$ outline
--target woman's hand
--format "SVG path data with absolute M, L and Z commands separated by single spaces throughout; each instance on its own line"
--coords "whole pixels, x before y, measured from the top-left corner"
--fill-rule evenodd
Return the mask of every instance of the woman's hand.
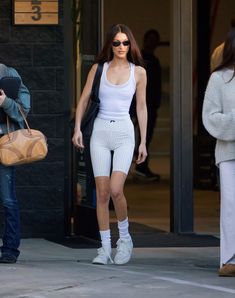
M 146 157 L 147 157 L 147 153 L 146 146 L 145 144 L 140 144 L 139 146 L 138 153 L 138 157 L 136 161 L 137 164 L 139 164 L 145 161 Z
M 2 89 L 0 89 L 0 107 L 2 105 L 6 97 L 6 95 Z
M 73 136 L 72 141 L 75 147 L 82 149 L 84 148 L 83 139 L 82 133 L 81 130 L 76 130 L 78 131 L 75 131 Z

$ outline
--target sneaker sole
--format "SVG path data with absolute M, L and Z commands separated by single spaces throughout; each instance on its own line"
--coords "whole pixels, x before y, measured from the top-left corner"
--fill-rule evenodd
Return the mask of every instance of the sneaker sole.
M 107 263 L 97 262 L 93 262 L 92 260 L 92 264 L 97 265 L 105 265 L 112 264 L 112 263 L 109 259 Z
M 92 262 L 92 264 L 97 265 L 107 265 L 109 263 L 102 263 L 96 262 Z

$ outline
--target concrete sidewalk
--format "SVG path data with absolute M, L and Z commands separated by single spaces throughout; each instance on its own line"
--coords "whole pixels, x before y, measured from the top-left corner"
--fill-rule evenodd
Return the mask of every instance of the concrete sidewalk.
M 219 248 L 139 248 L 134 250 L 134 255 L 130 263 L 123 266 L 111 265 L 103 266 L 90 264 L 96 253 L 96 249 L 72 249 L 41 239 L 23 239 L 21 247 L 21 255 L 17 264 L 9 265 L 0 264 L 0 298 L 7 298 L 14 297 L 21 298 L 59 298 L 102 297 L 145 298 L 152 297 L 156 298 L 185 297 L 215 298 L 220 297 L 235 297 L 235 278 L 218 278 L 217 273 L 219 261 Z

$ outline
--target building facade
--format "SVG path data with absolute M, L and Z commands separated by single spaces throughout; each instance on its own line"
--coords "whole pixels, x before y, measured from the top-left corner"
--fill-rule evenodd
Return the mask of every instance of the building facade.
M 8 0 L 1 1 L 0 20 L 0 51 L 1 63 L 14 67 L 21 75 L 24 83 L 29 88 L 31 95 L 31 110 L 28 117 L 30 125 L 41 130 L 48 138 L 49 153 L 47 158 L 41 162 L 24 166 L 17 167 L 17 194 L 19 198 L 21 211 L 22 235 L 26 237 L 36 236 L 43 236 L 62 235 L 66 232 L 64 222 L 65 218 L 64 205 L 65 163 L 64 130 L 65 116 L 64 101 L 65 97 L 64 86 L 65 77 L 64 70 L 64 60 L 63 1 L 60 1 L 59 10 L 59 25 L 41 25 L 14 25 L 14 1 Z
M 31 110 L 28 117 L 31 127 L 39 129 L 48 137 L 49 154 L 46 159 L 38 163 L 17 167 L 17 193 L 19 198 L 21 210 L 22 233 L 23 237 L 61 237 L 70 235 L 73 231 L 73 221 L 75 216 L 81 218 L 80 226 L 94 220 L 95 209 L 87 208 L 77 213 L 74 207 L 74 189 L 76 181 L 74 170 L 75 155 L 71 142 L 73 115 L 77 97 L 83 85 L 88 71 L 102 43 L 105 19 L 104 14 L 105 9 L 112 7 L 111 2 L 104 8 L 105 0 L 91 1 L 66 0 L 52 1 L 22 1 L 2 0 L 0 14 L 0 62 L 16 68 L 22 77 L 31 94 Z M 177 233 L 193 233 L 193 109 L 192 105 L 193 91 L 193 38 L 195 34 L 193 26 L 193 16 L 198 15 L 196 10 L 204 11 L 199 4 L 200 0 L 169 0 L 170 39 L 171 81 L 170 85 L 171 103 L 171 231 Z M 36 6 L 42 8 L 42 14 L 51 14 L 50 3 L 58 2 L 58 23 L 52 24 L 50 16 L 47 23 L 15 24 L 16 2 L 20 2 L 34 10 L 31 17 L 37 20 L 39 16 Z M 78 63 L 80 71 L 76 78 Z M 211 7 L 208 0 L 208 5 L 207 13 Z M 160 0 L 159 5 L 155 9 L 161 9 Z M 204 21 L 208 17 L 204 13 Z M 204 86 L 207 78 L 203 79 Z M 90 236 L 95 231 L 90 231 Z M 199 29 L 205 32 L 204 28 Z

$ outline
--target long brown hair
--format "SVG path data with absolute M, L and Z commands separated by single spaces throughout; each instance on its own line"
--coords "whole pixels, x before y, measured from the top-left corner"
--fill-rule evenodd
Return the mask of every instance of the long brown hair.
M 225 68 L 231 68 L 234 70 L 232 78 L 228 81 L 230 82 L 235 76 L 235 28 L 232 28 L 229 32 L 225 41 L 224 46 L 223 52 L 222 61 L 214 70 L 215 71 L 221 70 Z
M 112 43 L 117 33 L 122 33 L 126 34 L 128 39 L 130 42 L 130 47 L 127 56 L 128 61 L 129 61 L 137 65 L 143 66 L 143 61 L 139 48 L 135 39 L 130 29 L 126 25 L 122 24 L 116 24 L 111 26 L 107 33 L 105 42 L 103 48 L 100 53 L 96 59 L 98 63 L 102 63 L 111 61 L 113 58 Z

